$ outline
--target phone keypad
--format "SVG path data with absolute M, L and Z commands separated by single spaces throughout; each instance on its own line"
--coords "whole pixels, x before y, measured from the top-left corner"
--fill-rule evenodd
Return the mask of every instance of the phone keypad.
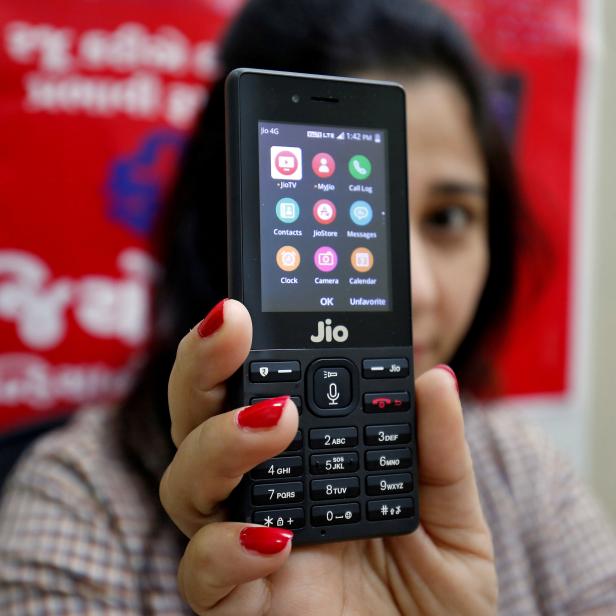
M 363 520 L 376 523 L 415 516 L 416 508 L 413 491 L 416 487 L 413 467 L 414 451 L 412 418 L 408 418 L 412 393 L 391 379 L 409 377 L 409 360 L 392 356 L 386 359 L 373 358 L 353 363 L 347 359 L 324 359 L 306 365 L 293 361 L 271 361 L 251 362 L 249 376 L 253 383 L 286 382 L 286 374 L 305 378 L 306 395 L 298 395 L 303 383 L 269 387 L 264 395 L 255 396 L 250 402 L 288 392 L 306 419 L 287 449 L 277 456 L 255 467 L 249 474 L 251 481 L 250 502 L 254 508 L 250 518 L 254 523 L 297 530 L 304 528 L 307 523 L 320 528 L 319 534 L 327 533 L 327 528 L 353 524 Z M 379 389 L 379 379 L 387 379 L 389 386 Z M 388 421 L 379 421 L 378 416 L 386 412 Z M 336 407 L 351 408 L 348 412 L 336 412 Z M 304 446 L 304 432 L 308 438 Z M 330 404 L 335 412 L 327 410 Z

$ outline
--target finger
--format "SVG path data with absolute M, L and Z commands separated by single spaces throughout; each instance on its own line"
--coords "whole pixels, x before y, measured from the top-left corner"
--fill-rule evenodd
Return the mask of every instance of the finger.
M 240 481 L 243 475 L 255 466 L 285 450 L 297 432 L 298 424 L 298 410 L 287 395 L 260 402 L 254 405 L 212 417 L 195 428 L 182 442 L 173 460 L 164 474 L 160 486 L 160 498 L 165 509 L 176 525 L 188 536 L 192 536 L 201 526 L 221 517 L 217 511 L 219 503 L 227 498 Z
M 465 439 L 463 416 L 455 375 L 448 366 L 440 366 L 425 373 L 415 381 L 417 413 L 419 468 L 419 511 L 420 527 L 413 533 L 385 539 L 398 563 L 408 588 L 418 605 L 433 606 L 435 597 L 449 599 L 449 605 L 440 605 L 443 613 L 460 613 L 459 587 L 467 590 L 466 601 L 470 596 L 492 607 L 496 602 L 496 581 L 493 546 L 490 532 L 482 512 L 470 452 Z
M 249 313 L 241 303 L 234 300 L 224 300 L 213 308 L 201 323 L 190 331 L 180 342 L 175 362 L 170 376 L 168 394 L 172 426 L 171 431 L 173 441 L 178 446 L 187 434 L 206 419 L 219 411 L 224 400 L 225 392 L 224 382 L 239 368 L 248 355 L 252 337 L 252 326 Z
M 292 530 L 234 523 L 210 524 L 201 529 L 189 543 L 179 566 L 178 575 L 178 585 L 183 598 L 197 614 L 211 613 L 226 614 L 244 614 L 248 604 L 252 614 L 265 613 L 269 600 L 269 587 L 264 579 L 279 569 L 288 558 L 291 548 Z M 240 596 L 228 596 L 240 585 L 244 585 Z
M 463 415 L 455 375 L 447 366 L 440 366 L 422 375 L 416 382 L 416 391 L 418 434 L 420 505 L 420 521 L 427 530 L 452 531 L 451 536 L 462 529 L 469 532 L 485 532 L 486 526 L 479 499 L 470 451 L 465 439 Z

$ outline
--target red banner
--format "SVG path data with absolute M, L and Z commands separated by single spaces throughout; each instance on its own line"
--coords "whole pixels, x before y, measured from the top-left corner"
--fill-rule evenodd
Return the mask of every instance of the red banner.
M 156 0 L 68 0 L 58 1 L 7 0 L 0 7 L 0 202 L 4 219 L 0 229 L 0 432 L 90 403 L 118 399 L 128 390 L 148 337 L 150 290 L 157 268 L 149 238 L 161 196 L 169 185 L 179 152 L 216 69 L 216 40 L 241 0 L 179 0 L 173 3 Z M 469 30 L 485 57 L 501 76 L 494 103 L 514 141 L 526 195 L 533 215 L 544 230 L 553 257 L 539 294 L 534 292 L 535 257 L 523 254 L 514 323 L 501 362 L 506 394 L 563 393 L 567 388 L 571 272 L 575 127 L 582 26 L 578 0 L 440 0 Z
M 43 2 L 36 0 L 10 0 L 0 5 L 0 161 L 0 199 L 3 215 L 0 236 L 0 431 L 91 402 L 121 398 L 130 385 L 149 332 L 150 288 L 158 267 L 151 253 L 149 233 L 184 140 L 216 70 L 216 40 L 235 5 L 227 0 L 179 0 L 173 3 L 156 0 L 70 0 Z
M 501 75 L 503 86 L 495 97 L 496 108 L 511 131 L 526 204 L 543 237 L 544 250 L 530 250 L 528 237 L 522 237 L 523 250 L 519 267 L 520 282 L 514 307 L 514 319 L 499 363 L 505 395 L 564 394 L 570 385 L 567 381 L 571 333 L 569 325 L 572 300 L 572 277 L 575 164 L 575 141 L 578 107 L 578 86 L 583 49 L 582 40 L 583 25 L 580 0 L 527 0 L 520 2 L 505 0 L 438 0 L 464 25 L 479 47 L 484 59 Z

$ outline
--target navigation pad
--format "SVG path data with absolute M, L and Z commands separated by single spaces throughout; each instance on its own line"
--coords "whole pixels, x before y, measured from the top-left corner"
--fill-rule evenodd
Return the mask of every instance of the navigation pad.
M 358 405 L 358 390 L 359 380 L 358 371 L 354 363 L 346 359 L 326 359 L 316 360 L 309 366 L 306 377 L 309 409 L 315 414 L 324 417 L 332 417 L 345 415 L 353 411 Z
M 315 404 L 320 408 L 325 410 L 341 408 L 349 405 L 352 399 L 351 378 L 349 371 L 343 367 L 337 367 L 321 368 L 315 371 L 314 378 L 314 396 Z

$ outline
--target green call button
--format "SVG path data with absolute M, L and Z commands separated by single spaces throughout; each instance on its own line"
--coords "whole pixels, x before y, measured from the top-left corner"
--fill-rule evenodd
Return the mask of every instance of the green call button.
M 351 175 L 358 180 L 365 180 L 371 175 L 372 167 L 370 160 L 365 155 L 354 155 L 349 161 L 348 168 Z

